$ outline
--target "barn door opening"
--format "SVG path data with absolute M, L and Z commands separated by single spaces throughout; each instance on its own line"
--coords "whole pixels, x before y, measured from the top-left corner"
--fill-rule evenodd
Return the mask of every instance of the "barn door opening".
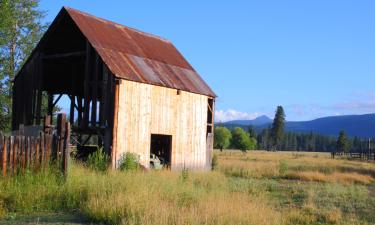
M 156 169 L 164 167 L 165 168 L 170 168 L 171 164 L 171 153 L 172 137 L 171 135 L 151 134 L 151 139 L 150 160 L 150 167 L 152 168 L 156 168 Z

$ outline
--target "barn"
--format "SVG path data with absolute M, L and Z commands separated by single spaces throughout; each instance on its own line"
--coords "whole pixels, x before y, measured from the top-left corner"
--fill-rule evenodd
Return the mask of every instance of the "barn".
M 70 101 L 69 119 L 73 133 L 72 143 L 81 149 L 93 142 L 102 147 L 111 158 L 112 167 L 117 168 L 125 153 L 130 152 L 135 153 L 144 167 L 149 168 L 151 155 L 161 158 L 165 165 L 174 170 L 185 168 L 200 170 L 210 169 L 213 146 L 213 137 L 215 94 L 171 42 L 163 38 L 96 17 L 68 7 L 63 7 L 15 78 L 13 84 L 13 101 L 12 126 L 15 131 L 21 124 L 27 127 L 42 127 L 48 118 L 53 125 L 54 108 L 63 95 Z

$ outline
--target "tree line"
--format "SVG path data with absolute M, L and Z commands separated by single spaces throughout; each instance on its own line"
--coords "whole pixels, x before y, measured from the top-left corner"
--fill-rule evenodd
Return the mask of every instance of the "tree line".
M 371 139 L 358 137 L 349 138 L 343 130 L 336 136 L 331 136 L 318 134 L 310 132 L 310 133 L 284 132 L 285 114 L 283 108 L 278 106 L 273 123 L 270 127 L 257 131 L 253 126 L 241 127 L 243 128 L 237 127 L 230 129 L 224 126 L 219 126 L 215 128 L 215 137 L 214 146 L 218 149 L 235 149 L 246 150 L 259 149 L 271 151 L 277 150 L 282 151 L 302 151 L 335 152 L 354 152 L 363 153 L 367 152 L 371 149 L 373 144 Z M 239 147 L 239 142 L 247 142 L 240 139 L 252 139 L 252 146 L 241 145 L 242 148 Z M 238 133 L 242 133 L 242 135 L 233 139 L 233 132 Z

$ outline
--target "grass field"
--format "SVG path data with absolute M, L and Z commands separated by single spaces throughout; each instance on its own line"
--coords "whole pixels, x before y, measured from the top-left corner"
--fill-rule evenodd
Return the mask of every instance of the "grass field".
M 219 167 L 214 172 L 198 172 L 186 171 L 180 172 L 162 171 L 140 172 L 95 172 L 77 164 L 72 165 L 67 181 L 56 175 L 53 171 L 9 179 L 0 179 L 0 219 L 0 224 L 30 224 L 38 222 L 40 224 L 60 224 L 65 222 L 72 224 L 86 224 L 90 221 L 97 223 L 116 224 L 265 224 L 375 224 L 375 163 L 352 161 L 344 159 L 330 159 L 330 154 L 316 153 L 270 152 L 252 151 L 245 154 L 238 151 L 217 152 Z M 63 215 L 50 217 L 58 212 Z M 49 217 L 60 218 L 57 222 Z

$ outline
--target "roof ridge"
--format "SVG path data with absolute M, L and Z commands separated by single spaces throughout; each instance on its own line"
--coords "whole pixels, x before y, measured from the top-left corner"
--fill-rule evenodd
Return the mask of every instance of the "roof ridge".
M 84 15 L 103 22 L 108 22 L 115 25 L 122 27 L 147 36 L 158 39 L 160 40 L 171 44 L 172 42 L 169 40 L 163 37 L 149 33 L 139 30 L 135 28 L 124 25 L 113 21 L 95 16 L 86 12 L 81 11 L 67 6 L 63 6 L 64 9 L 68 11 L 70 10 Z

